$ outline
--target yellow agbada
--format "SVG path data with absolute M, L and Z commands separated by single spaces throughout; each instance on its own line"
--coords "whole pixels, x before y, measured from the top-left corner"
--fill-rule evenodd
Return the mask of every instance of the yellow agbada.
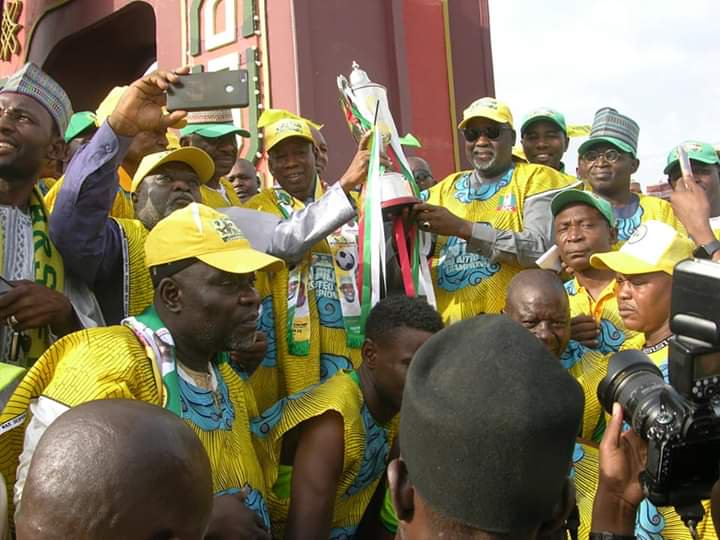
M 119 185 L 109 216 L 120 219 L 134 219 L 135 215 L 134 208 L 130 192 L 132 179 L 124 169 L 122 167 L 118 168 Z M 54 183 L 45 196 L 44 201 L 50 213 L 54 208 L 58 194 L 64 182 L 64 176 Z
M 242 206 L 242 202 L 236 194 L 232 185 L 225 177 L 221 177 L 219 181 L 225 191 L 226 197 L 225 197 L 219 192 L 205 185 L 201 186 L 202 203 L 212 208 L 226 208 L 232 206 Z
M 571 318 L 581 315 L 592 316 L 600 326 L 599 346 L 593 350 L 572 339 L 561 358 L 562 363 L 582 386 L 585 396 L 585 403 L 581 437 L 599 443 L 605 428 L 605 414 L 597 398 L 597 386 L 607 373 L 607 364 L 610 355 L 621 350 L 630 349 L 640 349 L 644 341 L 644 335 L 627 329 L 619 314 L 615 290 L 616 284 L 615 279 L 602 291 L 597 300 L 592 298 L 588 291 L 580 285 L 576 277 L 565 283 L 570 305 Z
M 332 410 L 342 415 L 344 426 L 344 464 L 336 495 L 330 538 L 351 538 L 359 524 L 385 470 L 388 456 L 397 432 L 397 417 L 386 426 L 377 424 L 368 410 L 355 373 L 342 371 L 326 381 L 285 398 L 251 421 L 251 429 L 258 438 L 268 442 L 269 454 L 265 469 L 267 486 L 274 486 L 278 478 L 278 469 L 283 435 L 305 421 Z M 276 537 L 282 538 L 290 503 L 290 498 L 282 498 L 271 489 L 268 498 L 270 512 Z
M 161 379 L 155 363 L 149 359 L 144 347 L 129 328 L 121 326 L 112 326 L 73 333 L 53 345 L 30 370 L 13 394 L 0 417 L 0 472 L 7 481 L 9 502 L 13 500 L 12 487 L 15 481 L 19 455 L 22 450 L 25 429 L 30 419 L 29 405 L 31 400 L 45 396 L 69 407 L 97 399 L 134 399 L 161 406 Z M 266 496 L 265 481 L 253 442 L 249 426 L 249 418 L 258 414 L 251 391 L 229 364 L 225 363 L 219 366 L 218 371 L 227 388 L 228 397 L 234 410 L 234 418 L 230 429 L 202 430 L 184 410 L 182 417 L 198 436 L 208 454 L 212 470 L 214 493 L 250 485 L 253 497 Z
M 134 219 L 115 219 L 119 226 L 123 237 L 123 296 L 124 316 L 134 316 L 143 312 L 152 302 L 154 295 L 154 289 L 149 271 L 145 264 L 145 257 L 144 246 L 148 231 L 141 221 Z
M 470 182 L 471 170 L 453 174 L 431 188 L 428 193 L 428 203 L 444 207 L 454 214 L 468 221 L 486 223 L 495 229 L 518 232 L 523 230 L 523 210 L 526 200 L 534 196 L 560 190 L 573 185 L 574 179 L 547 167 L 530 164 L 516 163 L 511 178 L 504 178 L 494 184 L 485 184 L 478 191 L 472 188 Z M 438 310 L 447 324 L 485 313 L 499 313 L 504 307 L 507 286 L 514 275 L 522 270 L 518 263 L 493 262 L 479 253 L 467 252 L 467 241 L 456 237 L 438 236 L 432 261 L 432 275 Z
M 684 228 L 674 214 L 671 204 L 657 197 L 639 194 L 639 204 L 637 209 L 631 217 L 626 218 L 618 217 L 616 212 L 616 227 L 618 231 L 618 240 L 613 248 L 618 249 L 627 241 L 635 230 L 641 224 L 651 220 L 660 221 L 668 224 L 677 230 L 684 232 Z
M 306 292 L 310 310 L 310 350 L 307 356 L 292 355 L 289 351 L 287 336 L 288 328 L 288 267 L 277 273 L 257 273 L 256 287 L 261 297 L 261 314 L 259 328 L 267 335 L 268 351 L 264 360 L 250 379 L 260 410 L 266 409 L 283 397 L 292 394 L 319 382 L 343 369 L 352 369 L 359 366 L 361 361 L 360 349 L 349 348 L 332 265 L 323 267 L 323 271 L 313 272 L 312 260 L 331 259 L 332 253 L 327 240 L 322 240 L 313 246 L 299 264 L 309 267 L 311 284 Z M 274 190 L 264 190 L 245 203 L 245 207 L 259 210 L 285 218 L 276 202 Z M 303 203 L 292 198 L 293 210 L 304 208 Z M 318 182 L 316 197 L 323 193 Z M 332 279 L 326 279 L 330 271 Z

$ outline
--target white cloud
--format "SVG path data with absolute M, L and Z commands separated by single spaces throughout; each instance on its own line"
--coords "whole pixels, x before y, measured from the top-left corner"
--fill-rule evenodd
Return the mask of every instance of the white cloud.
M 636 177 L 646 185 L 661 181 L 667 151 L 682 140 L 691 138 L 720 143 L 720 88 L 716 74 L 720 61 L 720 34 L 717 23 L 720 19 L 720 3 L 716 0 L 617 0 L 572 2 L 568 0 L 490 0 L 490 16 L 496 96 L 510 105 L 518 123 L 526 112 L 539 106 L 550 106 L 564 113 L 569 123 L 591 123 L 595 111 L 604 106 L 611 106 L 636 120 L 640 126 L 639 157 L 642 163 Z M 569 171 L 574 170 L 579 142 L 574 140 L 566 159 Z

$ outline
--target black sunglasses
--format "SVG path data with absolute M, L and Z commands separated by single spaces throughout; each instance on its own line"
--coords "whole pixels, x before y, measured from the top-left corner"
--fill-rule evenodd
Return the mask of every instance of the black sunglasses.
M 505 126 L 489 126 L 484 128 L 464 128 L 462 131 L 467 142 L 475 142 L 481 135 L 490 140 L 497 140 L 503 131 L 510 129 Z

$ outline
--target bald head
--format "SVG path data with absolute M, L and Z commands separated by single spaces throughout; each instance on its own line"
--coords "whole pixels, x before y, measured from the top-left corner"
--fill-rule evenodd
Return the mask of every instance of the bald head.
M 313 126 L 309 126 L 311 131 L 317 153 L 316 162 L 316 169 L 318 174 L 322 178 L 326 169 L 329 160 L 328 151 L 328 145 L 324 136 L 321 131 Z
M 507 291 L 505 312 L 509 317 L 523 325 L 544 343 L 549 350 L 559 358 L 565 349 L 570 337 L 570 312 L 567 294 L 560 279 L 551 271 L 536 269 L 530 269 L 519 272 L 511 281 Z
M 426 190 L 433 186 L 435 182 L 430 166 L 427 161 L 420 157 L 413 156 L 408 158 L 408 161 L 415 180 L 420 190 Z
M 182 540 L 202 540 L 212 507 L 212 482 L 209 460 L 199 439 L 181 419 L 164 409 L 138 401 L 122 400 L 101 400 L 80 405 L 61 415 L 44 433 L 33 456 L 16 525 L 18 540 L 57 540 L 71 538 L 78 540 L 116 540 L 132 538 L 160 538 Z

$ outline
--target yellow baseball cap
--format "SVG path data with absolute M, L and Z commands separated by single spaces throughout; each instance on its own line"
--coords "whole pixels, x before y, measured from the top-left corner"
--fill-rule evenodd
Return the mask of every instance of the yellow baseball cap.
M 160 166 L 166 163 L 173 162 L 187 163 L 197 174 L 201 183 L 204 184 L 211 179 L 215 171 L 214 162 L 206 152 L 196 147 L 183 147 L 177 149 L 154 153 L 148 155 L 143 158 L 133 178 L 131 186 L 131 193 L 135 192 L 145 177 Z
M 265 148 L 268 152 L 277 144 L 286 139 L 293 137 L 300 137 L 314 144 L 314 139 L 310 127 L 311 125 L 319 129 L 319 125 L 313 123 L 308 120 L 288 111 L 281 109 L 268 109 L 262 113 L 258 123 L 258 128 L 264 128 L 264 136 Z
M 192 204 L 175 211 L 159 222 L 149 233 L 145 242 L 145 261 L 152 274 L 153 268 L 173 262 L 195 258 L 216 269 L 235 274 L 244 274 L 262 270 L 277 271 L 283 269 L 284 261 L 254 249 L 243 233 L 229 217 L 207 206 L 197 203 Z
M 491 97 L 485 97 L 475 101 L 463 111 L 463 119 L 458 126 L 459 129 L 463 129 L 469 121 L 475 118 L 486 118 L 502 124 L 509 124 L 512 128 L 513 122 L 512 113 L 507 105 Z
M 592 266 L 601 269 L 609 269 L 615 272 L 627 275 L 633 275 L 657 272 L 664 272 L 672 276 L 675 265 L 681 261 L 692 257 L 694 245 L 690 240 L 671 226 L 665 223 L 657 221 L 647 221 L 639 226 L 619 251 L 615 251 L 593 255 L 590 260 Z

